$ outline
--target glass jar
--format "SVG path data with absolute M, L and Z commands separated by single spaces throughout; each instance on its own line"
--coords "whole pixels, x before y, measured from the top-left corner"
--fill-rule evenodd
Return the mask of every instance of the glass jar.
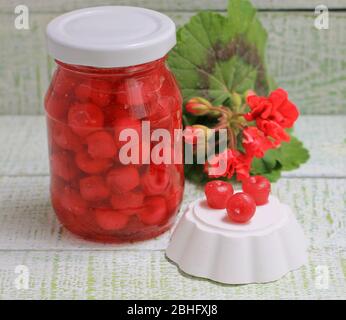
M 179 209 L 183 195 L 184 177 L 182 161 L 175 162 L 173 156 L 177 142 L 174 138 L 174 131 L 182 128 L 182 99 L 174 77 L 166 65 L 166 54 L 175 42 L 175 30 L 173 22 L 167 17 L 154 11 L 139 8 L 123 7 L 97 7 L 74 11 L 53 20 L 47 27 L 48 51 L 56 59 L 57 67 L 45 99 L 45 108 L 47 121 L 51 180 L 50 188 L 52 205 L 61 223 L 73 233 L 90 240 L 106 242 L 118 242 L 142 240 L 157 236 L 170 228 Z M 163 144 L 161 139 L 152 139 L 154 132 L 158 129 L 166 131 L 171 138 Z M 163 162 L 161 155 L 168 149 L 171 156 Z M 152 152 L 155 148 L 160 152 Z

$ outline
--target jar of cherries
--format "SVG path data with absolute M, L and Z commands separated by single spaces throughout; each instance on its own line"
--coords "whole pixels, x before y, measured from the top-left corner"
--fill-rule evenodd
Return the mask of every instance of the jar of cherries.
M 58 64 L 45 99 L 45 108 L 47 121 L 51 178 L 50 188 L 52 205 L 61 223 L 70 231 L 86 239 L 105 242 L 125 242 L 152 238 L 169 229 L 179 208 L 182 198 L 184 184 L 183 161 L 174 161 L 173 156 L 167 158 L 171 161 L 160 161 L 162 153 L 173 154 L 177 142 L 173 139 L 174 131 L 182 129 L 182 99 L 174 77 L 166 65 L 166 55 L 175 44 L 175 25 L 166 15 L 150 10 L 132 7 L 108 6 L 76 10 L 58 17 L 51 21 L 47 28 L 48 51 Z M 168 134 L 171 138 L 163 144 L 159 132 Z

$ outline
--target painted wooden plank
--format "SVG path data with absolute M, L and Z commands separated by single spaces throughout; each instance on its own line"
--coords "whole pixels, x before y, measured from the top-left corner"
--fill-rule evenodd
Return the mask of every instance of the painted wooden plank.
M 318 30 L 314 28 L 314 13 L 292 12 L 261 12 L 259 15 L 269 33 L 268 61 L 271 73 L 280 85 L 290 92 L 291 97 L 300 107 L 303 114 L 315 114 L 346 113 L 346 107 L 344 103 L 346 99 L 346 75 L 343 71 L 346 64 L 346 39 L 344 35 L 346 24 L 346 13 L 330 13 L 330 30 Z M 0 32 L 1 45 L 0 58 L 0 114 L 37 114 L 43 112 L 42 102 L 54 65 L 51 59 L 47 57 L 45 46 L 45 26 L 57 13 L 34 13 L 30 16 L 31 30 L 16 30 L 13 25 L 13 14 L 0 14 L 2 28 Z M 193 13 L 179 12 L 167 12 L 179 25 L 185 23 Z
M 47 140 L 47 135 L 44 116 L 0 116 L 0 144 L 3 151 L 0 154 L 0 175 L 47 175 L 49 172 L 48 153 Z
M 299 119 L 295 128 L 295 132 L 298 137 L 303 140 L 311 155 L 310 160 L 298 169 L 290 172 L 284 172 L 283 177 L 346 177 L 346 164 L 345 160 L 346 152 L 346 115 L 341 116 L 303 116 Z M 48 162 L 48 157 L 45 122 L 43 116 L 0 116 L 0 144 L 2 148 L 0 155 L 0 175 L 8 175 L 12 176 L 25 175 L 49 175 Z
M 239 286 L 221 285 L 211 281 L 195 278 L 177 270 L 176 266 L 166 259 L 163 252 L 154 251 L 150 252 L 127 251 L 123 252 L 116 251 L 102 252 L 64 252 L 58 251 L 18 252 L 0 252 L 0 299 L 171 299 L 273 299 L 344 299 L 346 291 L 344 274 L 346 257 L 344 251 L 336 251 L 331 248 L 327 250 L 310 250 L 309 255 L 309 261 L 308 265 L 288 274 L 278 281 L 265 284 L 255 284 Z M 14 269 L 19 265 L 26 265 L 29 271 L 29 286 L 27 290 L 23 289 L 19 290 L 15 286 L 15 280 L 17 276 Z M 320 282 L 321 269 L 329 271 L 329 276 L 324 282 Z
M 56 218 L 49 201 L 49 177 L 0 177 L 0 250 L 43 250 L 86 251 L 91 250 L 95 251 L 130 250 L 162 250 L 166 248 L 170 234 L 167 233 L 154 240 L 133 244 L 111 245 L 96 244 L 78 239 L 61 227 Z M 346 179 L 307 179 L 295 178 L 287 179 L 283 178 L 277 183 L 273 185 L 273 193 L 279 197 L 281 201 L 291 205 L 302 225 L 311 247 L 315 249 L 322 248 L 346 249 Z M 189 203 L 198 198 L 203 197 L 203 189 L 187 182 L 181 214 Z
M 294 131 L 295 135 L 301 139 L 310 152 L 310 157 L 309 161 L 296 170 L 283 172 L 284 177 L 346 177 L 346 116 L 301 116 L 296 125 Z
M 139 6 L 149 8 L 156 10 L 173 11 L 185 11 L 208 10 L 225 10 L 227 6 L 228 0 L 189 0 L 177 0 L 173 1 L 167 0 L 71 0 L 57 0 L 53 1 L 43 0 L 26 0 L 25 3 L 32 12 L 63 12 L 92 6 L 109 5 L 128 5 Z M 313 9 L 318 5 L 322 2 L 318 0 L 304 0 L 306 1 L 296 0 L 283 1 L 281 0 L 253 0 L 252 2 L 255 6 L 257 8 L 261 10 L 273 9 L 277 10 L 284 9 Z M 24 2 L 20 0 L 7 0 L 0 3 L 0 12 L 13 12 L 15 6 Z M 324 0 L 322 4 L 326 5 L 329 9 L 339 9 L 346 8 L 346 3 L 342 0 Z

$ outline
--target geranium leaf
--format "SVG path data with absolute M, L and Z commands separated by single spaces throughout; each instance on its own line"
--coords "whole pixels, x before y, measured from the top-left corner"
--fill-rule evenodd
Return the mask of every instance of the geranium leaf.
M 291 135 L 291 139 L 289 143 L 283 142 L 280 148 L 276 149 L 269 150 L 265 155 L 269 154 L 271 157 L 276 159 L 280 164 L 283 170 L 293 170 L 299 167 L 303 163 L 307 161 L 309 157 L 309 152 L 297 138 Z
M 242 94 L 250 88 L 261 94 L 268 94 L 269 84 L 266 73 L 264 59 L 264 51 L 266 44 L 266 33 L 256 16 L 256 11 L 247 0 L 234 0 L 230 2 L 228 15 L 224 16 L 220 14 L 211 12 L 202 12 L 193 17 L 187 24 L 178 30 L 176 47 L 172 51 L 168 61 L 170 67 L 175 74 L 182 90 L 183 96 L 185 101 L 195 96 L 202 96 L 208 98 L 215 105 L 222 104 L 229 98 L 232 91 Z
M 297 169 L 300 165 L 308 160 L 309 156 L 309 152 L 298 139 L 291 135 L 291 139 L 289 143 L 284 142 L 278 149 L 272 149 L 266 152 L 265 156 L 261 159 L 255 158 L 252 163 L 251 174 L 256 175 L 263 175 L 267 177 L 273 182 L 277 180 L 281 176 L 277 174 L 282 170 L 286 170 L 287 171 Z

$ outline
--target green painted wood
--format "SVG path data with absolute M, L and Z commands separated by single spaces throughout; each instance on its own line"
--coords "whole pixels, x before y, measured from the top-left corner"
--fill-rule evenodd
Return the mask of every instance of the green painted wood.
M 218 300 L 227 299 L 253 299 L 257 300 L 272 299 L 345 299 L 345 279 L 343 275 L 343 262 L 346 258 L 343 251 L 325 250 L 310 250 L 308 265 L 288 274 L 278 281 L 265 284 L 255 284 L 238 286 L 224 285 L 210 281 L 191 277 L 177 270 L 176 266 L 169 262 L 162 251 L 92 252 L 36 251 L 24 252 L 0 252 L 0 299 L 131 299 L 214 299 Z M 29 267 L 30 281 L 28 290 L 19 290 L 14 287 L 15 273 L 15 267 L 21 263 Z M 329 269 L 329 286 L 325 288 L 319 286 L 318 271 L 321 267 Z
M 344 103 L 346 96 L 346 75 L 344 71 L 346 63 L 346 39 L 343 34 L 346 27 L 346 12 L 330 13 L 330 30 L 318 30 L 314 28 L 314 16 L 312 12 L 260 12 L 260 17 L 269 33 L 268 61 L 271 73 L 276 79 L 279 84 L 289 91 L 291 97 L 299 106 L 303 114 L 346 114 L 346 107 Z M 30 22 L 31 30 L 16 30 L 13 26 L 14 14 L 4 13 L 0 15 L 1 22 L 0 41 L 1 45 L 0 58 L 0 114 L 37 114 L 43 112 L 42 102 L 54 65 L 51 59 L 47 57 L 45 46 L 45 26 L 58 13 L 32 13 Z M 185 23 L 193 13 L 189 12 L 166 12 L 174 19 L 178 25 Z
M 105 5 L 129 5 L 145 7 L 157 10 L 184 11 L 209 10 L 226 10 L 228 0 L 191 0 L 189 1 L 183 0 L 106 0 L 27 0 L 25 2 L 32 12 L 63 12 L 85 7 Z M 304 0 L 306 1 L 296 0 L 283 1 L 281 0 L 254 0 L 252 1 L 256 8 L 263 10 L 297 9 L 313 9 L 318 5 L 322 2 L 318 0 Z M 5 0 L 0 3 L 0 12 L 13 12 L 13 8 L 19 4 L 23 4 L 23 1 L 19 0 Z M 346 8 L 346 3 L 342 0 L 323 0 L 323 4 L 327 6 L 331 9 L 337 9 Z
M 48 175 L 49 171 L 48 166 L 48 156 L 46 134 L 45 120 L 43 116 L 0 116 L 0 144 L 2 148 L 0 155 L 0 175 L 15 176 L 42 175 Z M 301 116 L 296 125 L 295 129 L 295 133 L 304 143 L 311 153 L 311 157 L 309 161 L 298 169 L 293 171 L 283 173 L 284 177 L 346 177 L 346 164 L 345 160 L 346 154 L 346 115 L 341 116 Z

